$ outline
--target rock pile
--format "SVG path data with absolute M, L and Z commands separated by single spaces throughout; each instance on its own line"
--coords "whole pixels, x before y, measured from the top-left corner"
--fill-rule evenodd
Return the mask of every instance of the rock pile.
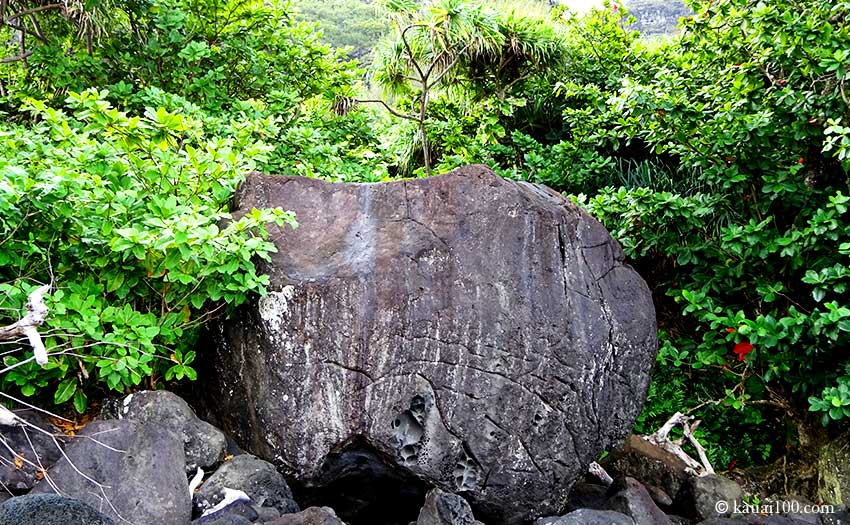
M 35 447 L 20 450 L 28 457 L 50 458 L 63 457 L 54 464 L 42 463 L 47 473 L 28 494 L 13 497 L 0 504 L 0 525 L 238 525 L 256 524 L 279 525 L 492 525 L 490 521 L 476 517 L 466 496 L 432 488 L 417 501 L 410 503 L 405 522 L 381 517 L 378 511 L 372 521 L 347 521 L 345 512 L 325 506 L 300 506 L 280 471 L 273 465 L 244 452 L 217 429 L 199 420 L 184 401 L 172 393 L 160 391 L 135 394 L 122 401 L 116 418 L 92 422 L 64 447 L 65 458 L 52 442 L 34 441 Z M 657 450 L 633 446 L 610 456 L 605 465 L 616 478 L 610 486 L 583 481 L 575 485 L 564 508 L 558 513 L 521 525 L 640 525 L 694 524 L 711 525 L 762 524 L 802 525 L 847 523 L 847 514 L 839 507 L 834 514 L 812 515 L 788 513 L 765 516 L 754 514 L 732 516 L 732 505 L 743 503 L 743 493 L 736 483 L 718 476 L 682 477 L 677 463 L 661 460 Z M 730 503 L 729 512 L 717 512 L 717 501 Z M 205 472 L 203 483 L 195 490 L 198 468 Z M 379 498 L 374 505 L 391 506 L 394 502 Z M 26 492 L 26 486 L 15 487 L 17 493 Z M 681 483 L 671 485 L 672 479 L 680 479 Z M 644 476 L 638 480 L 627 474 Z

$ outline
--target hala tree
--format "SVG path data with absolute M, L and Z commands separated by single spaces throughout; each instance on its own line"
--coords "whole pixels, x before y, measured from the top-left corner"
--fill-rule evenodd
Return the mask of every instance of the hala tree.
M 553 70 L 559 62 L 562 40 L 552 23 L 540 23 L 544 17 L 536 17 L 498 2 L 489 6 L 466 0 L 437 0 L 421 8 L 411 0 L 390 0 L 385 4 L 391 15 L 394 33 L 378 51 L 374 66 L 374 78 L 385 90 L 387 94 L 402 103 L 409 103 L 415 110 L 408 112 L 397 109 L 384 100 L 366 100 L 361 102 L 380 102 L 395 116 L 414 121 L 418 126 L 426 173 L 430 175 L 432 162 L 427 127 L 430 100 L 439 95 L 476 100 L 493 95 L 504 101 L 510 91 L 537 74 Z

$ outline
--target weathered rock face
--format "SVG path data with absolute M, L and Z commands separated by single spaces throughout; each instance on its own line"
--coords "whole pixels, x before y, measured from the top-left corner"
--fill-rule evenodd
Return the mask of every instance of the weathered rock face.
M 840 505 L 850 505 L 850 456 L 846 453 L 850 445 L 850 435 L 845 434 L 821 447 L 817 465 L 818 483 L 817 500 Z
M 480 520 L 494 524 L 524 522 L 561 511 L 573 481 L 599 453 L 624 439 L 642 405 L 656 348 L 654 307 L 646 283 L 624 262 L 621 250 L 599 223 L 549 189 L 501 179 L 484 167 L 470 166 L 440 177 L 380 184 L 333 184 L 311 179 L 251 175 L 237 197 L 238 213 L 275 205 L 297 212 L 300 228 L 271 231 L 279 250 L 264 270 L 271 276 L 271 293 L 214 331 L 205 361 L 216 365 L 201 381 L 209 412 L 250 451 L 282 467 L 286 474 L 308 487 L 322 479 L 327 455 L 343 452 L 348 442 L 365 440 L 384 460 L 435 486 L 466 496 Z

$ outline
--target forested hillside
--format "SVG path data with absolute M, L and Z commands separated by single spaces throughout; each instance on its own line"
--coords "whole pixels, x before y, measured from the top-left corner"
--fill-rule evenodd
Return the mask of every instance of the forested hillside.
M 195 378 L 197 330 L 210 320 L 265 292 L 268 281 L 253 265 L 273 250 L 264 225 L 296 223 L 287 210 L 265 209 L 229 221 L 230 196 L 250 170 L 351 182 L 374 182 L 439 174 L 469 163 L 485 163 L 504 177 L 547 185 L 577 202 L 605 225 L 652 288 L 659 315 L 661 346 L 649 399 L 635 430 L 648 433 L 678 410 L 702 419 L 697 434 L 718 469 L 797 458 L 824 435 L 844 431 L 850 419 L 850 269 L 850 187 L 850 4 L 831 0 L 752 2 L 741 0 L 695 0 L 678 36 L 648 43 L 637 29 L 654 34 L 682 12 L 631 4 L 642 19 L 634 25 L 627 8 L 612 3 L 581 16 L 542 3 L 390 0 L 374 6 L 353 0 L 277 2 L 246 0 L 41 1 L 11 0 L 0 3 L 0 326 L 18 321 L 31 291 L 50 283 L 48 319 L 41 329 L 50 359 L 42 366 L 21 342 L 5 353 L 1 390 L 11 396 L 84 412 L 103 395 Z M 373 49 L 367 68 L 357 61 Z
M 371 51 L 390 30 L 388 20 L 382 15 L 380 3 L 369 0 L 295 0 L 291 3 L 299 19 L 313 23 L 319 23 L 323 36 L 323 40 L 337 48 L 350 48 L 349 57 L 367 61 L 371 58 Z M 672 35 L 677 32 L 680 19 L 693 15 L 693 11 L 685 5 L 684 0 L 630 0 L 622 4 L 635 19 L 631 27 L 637 30 L 645 37 Z M 546 8 L 560 4 L 568 8 L 584 7 L 584 3 L 576 5 L 570 3 L 544 0 L 525 0 L 521 2 L 508 2 L 503 4 L 512 6 L 523 5 L 533 5 Z M 423 4 L 421 0 L 415 3 Z
M 634 29 L 638 30 L 644 37 L 668 35 L 675 34 L 678 30 L 680 19 L 686 18 L 693 15 L 693 11 L 687 7 L 683 0 L 630 0 L 624 3 L 630 13 L 635 17 Z

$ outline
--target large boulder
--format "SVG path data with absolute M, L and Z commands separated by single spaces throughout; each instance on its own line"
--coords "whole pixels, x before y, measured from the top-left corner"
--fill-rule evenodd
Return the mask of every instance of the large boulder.
M 621 248 L 597 221 L 556 193 L 541 186 L 504 180 L 483 166 L 470 166 L 440 177 L 378 184 L 343 184 L 303 178 L 251 174 L 236 197 L 236 216 L 273 205 L 297 212 L 299 228 L 270 228 L 279 250 L 262 269 L 270 275 L 270 293 L 209 334 L 210 346 L 203 360 L 215 367 L 202 378 L 209 416 L 251 452 L 273 462 L 305 488 L 317 485 L 329 454 L 344 450 L 347 443 L 364 441 L 396 467 L 447 492 L 463 493 L 483 521 L 494 524 L 524 522 L 561 511 L 573 482 L 602 451 L 622 442 L 642 406 L 657 345 L 654 308 L 646 283 L 624 262 Z
M 608 509 L 629 516 L 637 524 L 672 525 L 671 521 L 656 505 L 647 489 L 639 482 L 632 478 L 627 477 L 616 480 L 610 489 L 612 495 L 608 500 L 607 505 Z
M 729 517 L 733 512 L 735 507 L 743 504 L 744 493 L 741 487 L 733 480 L 714 474 L 698 476 L 689 480 L 688 487 L 695 515 L 702 520 L 718 517 Z

